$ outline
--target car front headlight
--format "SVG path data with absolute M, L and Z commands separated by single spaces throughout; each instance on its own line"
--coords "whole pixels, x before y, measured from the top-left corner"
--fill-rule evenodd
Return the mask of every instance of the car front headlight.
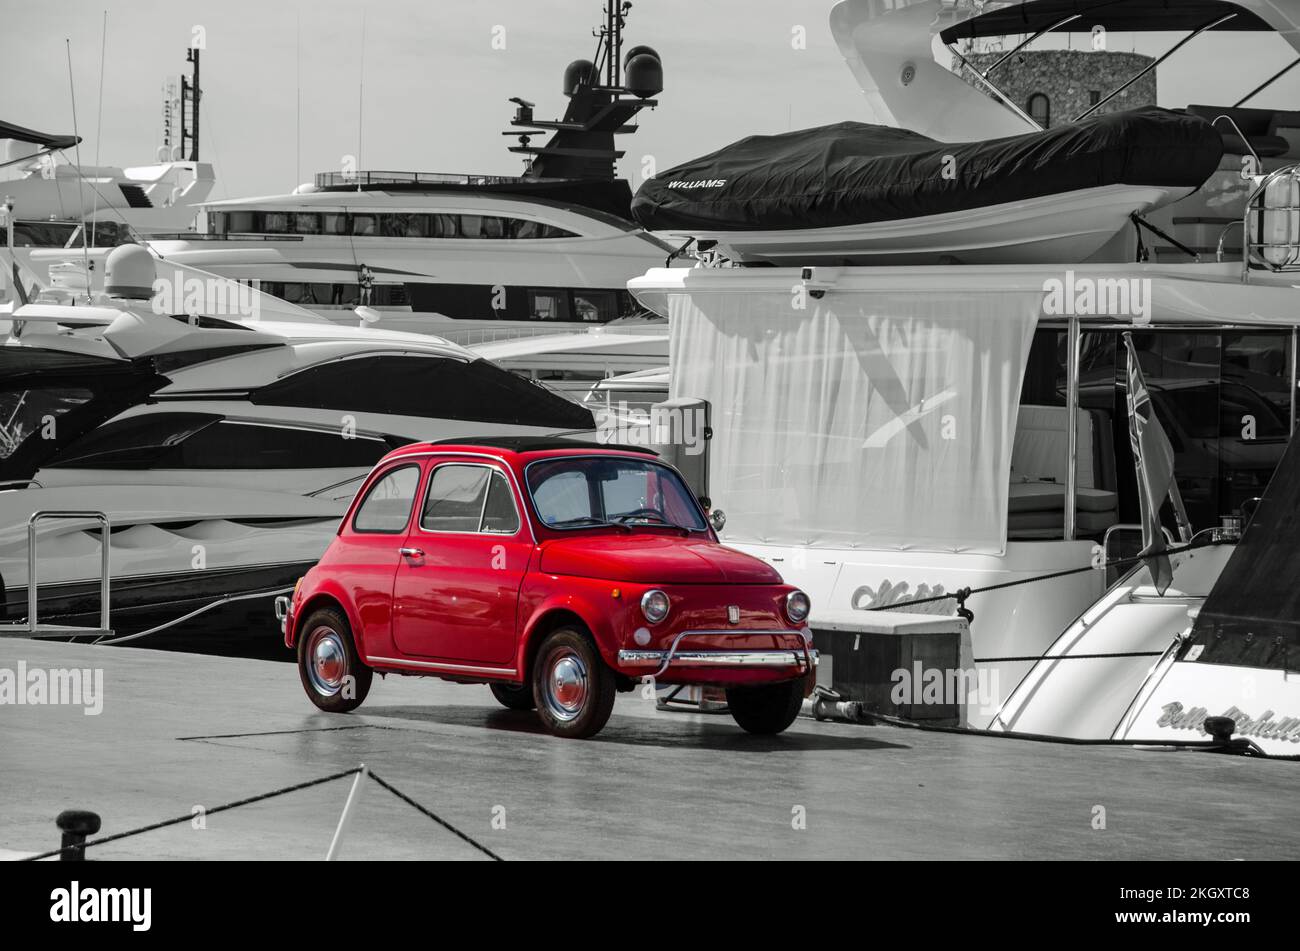
M 786 595 L 786 615 L 792 623 L 801 624 L 808 618 L 811 606 L 808 596 L 800 590 L 795 590 Z
M 657 589 L 652 589 L 644 594 L 641 600 L 641 609 L 644 616 L 649 623 L 654 624 L 661 622 L 667 617 L 670 609 L 670 601 L 666 593 Z

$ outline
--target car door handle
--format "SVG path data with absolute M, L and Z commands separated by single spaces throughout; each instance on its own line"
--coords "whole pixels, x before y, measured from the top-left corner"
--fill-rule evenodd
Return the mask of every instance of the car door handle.
M 403 547 L 399 549 L 399 554 L 411 558 L 423 558 L 425 554 L 423 550 L 418 548 Z

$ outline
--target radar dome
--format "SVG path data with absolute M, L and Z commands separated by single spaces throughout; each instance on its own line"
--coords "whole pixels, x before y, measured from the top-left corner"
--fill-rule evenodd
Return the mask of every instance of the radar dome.
M 140 300 L 148 300 L 154 296 L 153 284 L 156 276 L 155 262 L 151 253 L 140 245 L 123 245 L 112 250 L 107 257 L 105 265 L 104 282 L 105 293 L 112 297 Z
M 585 83 L 594 83 L 596 75 L 596 68 L 592 61 L 579 59 L 574 61 L 567 66 L 564 73 L 563 90 L 564 95 L 571 97 L 576 91 L 579 86 Z
M 632 49 L 625 58 L 624 71 L 624 86 L 638 97 L 643 99 L 655 96 L 663 91 L 663 68 L 659 55 L 651 47 L 639 46 Z

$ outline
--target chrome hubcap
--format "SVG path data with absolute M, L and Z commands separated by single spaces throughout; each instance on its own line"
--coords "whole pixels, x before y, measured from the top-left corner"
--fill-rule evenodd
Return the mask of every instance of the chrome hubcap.
M 571 650 L 564 649 L 551 656 L 547 671 L 545 699 L 548 710 L 558 720 L 566 722 L 576 719 L 582 712 L 586 704 L 589 686 L 587 669 L 581 658 Z
M 307 656 L 308 660 L 307 673 L 313 688 L 320 694 L 328 697 L 337 694 L 342 687 L 347 671 L 347 657 L 341 635 L 329 627 L 319 627 L 309 637 Z

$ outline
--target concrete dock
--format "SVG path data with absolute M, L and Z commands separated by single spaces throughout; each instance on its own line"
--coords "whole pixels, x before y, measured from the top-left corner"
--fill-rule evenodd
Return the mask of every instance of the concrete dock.
M 103 713 L 87 716 L 80 706 L 2 705 L 0 713 L 0 849 L 34 852 L 57 847 L 56 813 L 74 807 L 101 814 L 103 836 L 365 764 L 389 782 L 507 859 L 642 859 L 1232 859 L 1294 858 L 1300 839 L 1299 763 L 1196 753 L 1071 746 L 806 720 L 775 739 L 745 735 L 727 716 L 661 712 L 639 694 L 621 695 L 609 726 L 593 741 L 563 741 L 542 733 L 533 714 L 500 709 L 486 688 L 399 677 L 377 679 L 366 705 L 348 717 L 321 714 L 307 701 L 291 664 L 166 652 L 2 639 L 0 668 L 97 668 L 103 670 Z M 349 789 L 349 778 L 210 817 L 200 830 L 187 823 L 88 850 L 96 859 L 323 859 Z M 484 859 L 477 851 L 371 782 L 366 784 L 340 854 L 343 859 Z

